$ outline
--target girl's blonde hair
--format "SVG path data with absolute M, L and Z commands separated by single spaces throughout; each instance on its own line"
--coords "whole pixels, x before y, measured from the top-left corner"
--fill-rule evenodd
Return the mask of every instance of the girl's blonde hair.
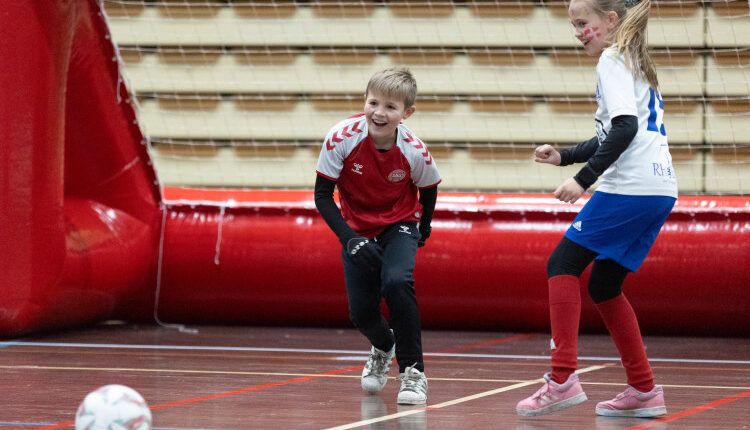
M 610 11 L 615 11 L 619 18 L 620 22 L 610 41 L 615 44 L 617 54 L 624 54 L 626 63 L 632 71 L 635 78 L 641 78 L 648 82 L 651 87 L 658 88 L 658 79 L 655 65 L 648 50 L 647 37 L 647 30 L 648 18 L 651 4 L 651 0 L 593 0 L 594 7 L 599 15 L 603 15 Z
M 368 83 L 365 95 L 372 91 L 390 96 L 402 98 L 404 102 L 404 108 L 408 108 L 415 104 L 417 94 L 417 86 L 416 81 L 408 68 L 402 67 L 395 67 L 379 71 L 372 75 Z

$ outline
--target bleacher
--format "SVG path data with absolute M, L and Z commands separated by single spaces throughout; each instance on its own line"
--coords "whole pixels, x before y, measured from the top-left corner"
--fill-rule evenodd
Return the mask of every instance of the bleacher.
M 393 65 L 407 65 L 418 79 L 417 113 L 405 123 L 425 141 L 438 162 L 446 188 L 459 190 L 548 191 L 576 172 L 576 166 L 557 169 L 533 163 L 532 148 L 545 142 L 568 147 L 593 136 L 595 61 L 579 49 L 563 2 L 484 0 L 221 1 L 191 0 L 143 1 L 107 0 L 103 2 L 131 84 L 139 97 L 141 120 L 152 141 L 159 174 L 165 184 L 244 187 L 312 187 L 317 156 L 326 131 L 343 117 L 362 111 L 364 86 L 372 72 Z M 682 193 L 746 193 L 750 180 L 750 19 L 747 1 L 736 1 L 655 1 L 650 19 L 649 40 L 657 64 L 666 113 L 665 121 Z

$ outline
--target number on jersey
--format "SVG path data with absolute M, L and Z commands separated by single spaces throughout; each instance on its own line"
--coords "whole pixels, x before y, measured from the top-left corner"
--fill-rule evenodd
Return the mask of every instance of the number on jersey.
M 663 121 L 663 101 L 660 95 L 652 88 L 650 88 L 650 93 L 649 108 L 650 114 L 648 120 L 647 130 L 658 132 L 665 137 L 666 135 L 665 127 Z M 656 103 L 658 99 L 658 108 Z

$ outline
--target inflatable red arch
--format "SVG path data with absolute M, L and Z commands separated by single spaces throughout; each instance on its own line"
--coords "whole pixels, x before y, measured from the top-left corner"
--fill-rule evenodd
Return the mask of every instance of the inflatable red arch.
M 57 330 L 114 318 L 132 321 L 215 324 L 349 326 L 338 243 L 314 210 L 311 191 L 256 191 L 160 189 L 128 90 L 121 77 L 117 57 L 100 4 L 94 0 L 17 0 L 6 3 L 0 21 L 0 86 L 2 122 L 1 239 L 0 336 L 6 338 L 43 331 Z M 424 327 L 434 328 L 548 331 L 545 260 L 580 206 L 566 206 L 546 196 L 489 194 L 440 193 L 432 239 L 419 253 L 415 274 Z M 747 197 L 682 196 L 641 270 L 626 281 L 625 290 L 639 316 L 644 333 L 723 335 L 750 335 L 750 264 L 750 201 Z M 581 326 L 586 332 L 604 329 L 590 301 L 584 300 Z

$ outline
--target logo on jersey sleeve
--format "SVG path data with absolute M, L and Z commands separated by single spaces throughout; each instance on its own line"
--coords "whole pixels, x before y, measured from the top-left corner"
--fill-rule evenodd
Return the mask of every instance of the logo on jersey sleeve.
M 326 147 L 329 151 L 334 149 L 336 144 L 343 142 L 344 138 L 352 137 L 354 134 L 351 133 L 361 133 L 363 130 L 359 128 L 359 122 L 358 122 L 350 126 L 348 125 L 342 129 L 334 132 L 330 139 L 327 139 L 325 143 Z
M 405 178 L 406 177 L 406 173 L 404 170 L 400 169 L 395 169 L 397 170 L 394 170 L 388 174 L 388 180 L 391 182 L 395 182 L 393 183 L 399 182 Z

